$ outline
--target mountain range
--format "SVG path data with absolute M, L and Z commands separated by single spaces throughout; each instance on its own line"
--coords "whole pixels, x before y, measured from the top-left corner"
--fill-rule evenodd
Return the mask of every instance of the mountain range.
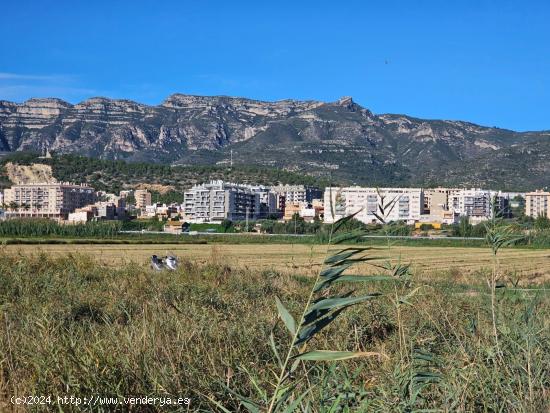
M 272 102 L 222 96 L 197 96 L 173 94 L 157 107 L 126 100 L 92 98 L 74 105 L 59 99 L 49 98 L 31 99 L 23 103 L 0 101 L 0 152 L 23 151 L 69 153 L 101 158 L 183 165 L 226 164 L 248 164 L 268 166 L 315 176 L 330 177 L 350 183 L 378 185 L 416 185 L 423 186 L 446 185 L 476 186 L 506 189 L 527 190 L 548 186 L 550 173 L 550 131 L 519 132 L 460 121 L 420 119 L 404 115 L 388 114 L 375 114 L 346 97 L 334 102 L 285 100 Z

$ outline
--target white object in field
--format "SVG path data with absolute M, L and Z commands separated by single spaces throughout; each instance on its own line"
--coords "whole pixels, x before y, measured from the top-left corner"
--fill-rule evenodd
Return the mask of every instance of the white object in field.
M 178 262 L 176 257 L 172 256 L 167 256 L 165 259 L 165 264 L 168 269 L 172 270 L 176 270 L 177 268 Z

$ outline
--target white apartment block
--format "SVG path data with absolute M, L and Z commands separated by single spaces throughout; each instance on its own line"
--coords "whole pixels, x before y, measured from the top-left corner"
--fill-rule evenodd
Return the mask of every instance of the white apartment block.
M 452 190 L 449 194 L 448 204 L 450 209 L 460 216 L 465 216 L 470 218 L 474 222 L 479 222 L 487 220 L 492 217 L 492 208 L 491 204 L 492 200 L 492 191 L 473 188 L 471 189 L 458 189 Z
M 94 189 L 85 185 L 75 185 L 67 183 L 41 184 L 30 184 L 16 185 L 8 189 L 4 190 L 4 203 L 7 209 L 6 214 L 6 218 L 17 217 L 41 217 L 59 219 L 67 219 L 69 213 L 74 212 L 75 209 L 94 203 L 96 198 Z
M 327 223 L 332 223 L 344 217 L 359 212 L 354 218 L 365 223 L 379 223 L 380 221 L 375 214 L 377 214 L 387 222 L 396 221 L 404 221 L 410 224 L 420 220 L 424 205 L 423 192 L 421 188 L 370 188 L 354 186 L 341 188 L 331 187 L 326 188 L 324 194 L 324 221 Z M 387 210 L 385 216 L 379 212 L 379 206 L 382 202 L 386 205 L 391 204 L 394 206 Z
M 550 192 L 546 192 L 539 189 L 538 191 L 526 193 L 525 196 L 526 200 L 525 209 L 525 215 L 535 218 L 539 216 L 545 216 L 550 218 Z
M 460 189 L 450 190 L 448 203 L 450 210 L 454 211 L 457 215 L 469 217 L 473 224 L 492 219 L 495 211 L 505 215 L 509 210 L 508 205 L 509 201 L 508 197 L 497 191 L 486 190 L 475 188 L 470 189 Z
M 260 208 L 260 195 L 249 187 L 244 185 L 229 183 L 219 180 L 208 183 L 196 185 L 184 193 L 184 204 L 183 204 L 185 219 L 192 222 L 206 222 L 219 223 L 225 219 L 234 221 L 238 220 L 253 219 L 257 219 Z

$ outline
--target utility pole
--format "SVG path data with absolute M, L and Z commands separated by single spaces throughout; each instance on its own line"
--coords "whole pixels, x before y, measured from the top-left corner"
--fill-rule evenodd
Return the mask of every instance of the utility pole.
M 246 210 L 246 228 L 245 232 L 248 232 L 248 218 L 249 208 L 247 205 Z
M 230 166 L 232 169 L 233 165 L 233 151 L 231 148 L 230 153 Z

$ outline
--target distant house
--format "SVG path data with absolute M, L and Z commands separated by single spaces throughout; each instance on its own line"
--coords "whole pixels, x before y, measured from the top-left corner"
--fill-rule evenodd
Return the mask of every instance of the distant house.
M 164 226 L 164 232 L 174 234 L 180 234 L 185 231 L 188 230 L 188 226 L 183 222 L 179 221 L 167 221 Z
M 85 223 L 92 220 L 94 217 L 94 211 L 91 209 L 81 209 L 74 212 L 70 213 L 69 213 L 67 221 L 68 223 L 73 224 Z

